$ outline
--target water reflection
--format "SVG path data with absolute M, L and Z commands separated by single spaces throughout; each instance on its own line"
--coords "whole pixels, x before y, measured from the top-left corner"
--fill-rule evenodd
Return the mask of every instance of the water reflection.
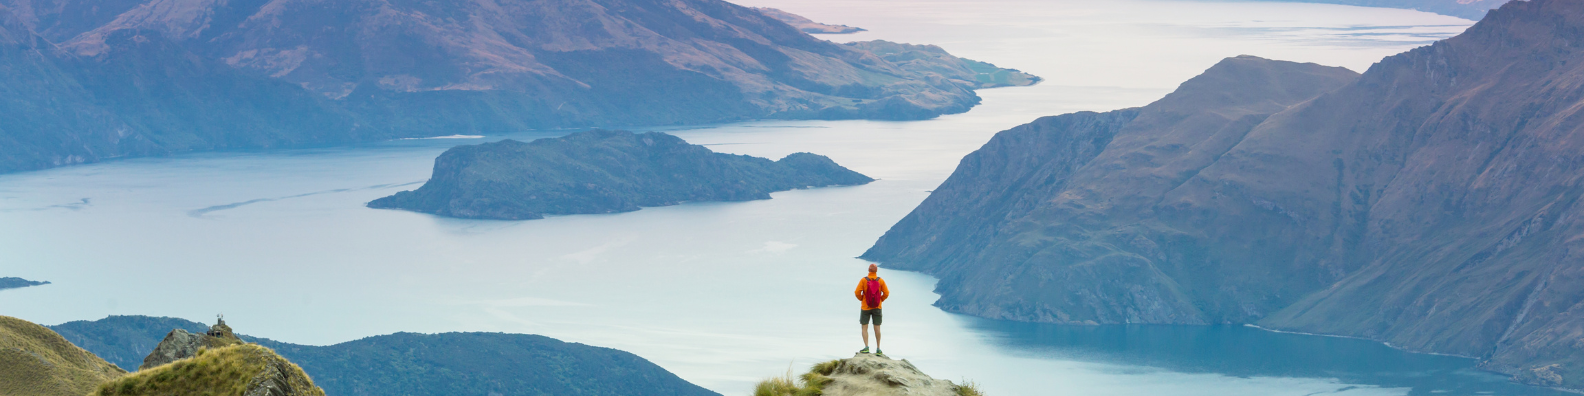
M 1074 326 L 971 319 L 967 326 L 990 335 L 997 346 L 1032 357 L 1155 367 L 1183 373 L 1216 373 L 1243 378 L 1264 377 L 1334 378 L 1343 383 L 1375 385 L 1384 388 L 1410 388 L 1409 395 L 1454 394 L 1526 395 L 1568 395 L 1572 393 L 1513 384 L 1503 376 L 1474 369 L 1475 359 L 1454 356 L 1408 353 L 1374 341 L 1337 337 L 1327 337 L 1275 332 L 1239 325 L 1193 326 L 1159 325 L 1128 325 Z

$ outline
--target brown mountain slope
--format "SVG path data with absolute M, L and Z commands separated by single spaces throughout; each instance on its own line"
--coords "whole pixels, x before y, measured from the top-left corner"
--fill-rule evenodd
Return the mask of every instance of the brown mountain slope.
M 60 79 L 48 94 L 35 94 L 34 82 L 56 77 L 0 76 L 0 92 L 19 91 L 18 100 L 0 102 L 0 113 L 38 115 L 0 122 L 0 173 L 112 158 L 210 149 L 299 146 L 439 135 L 598 126 L 697 124 L 756 119 L 924 119 L 968 110 L 980 101 L 973 89 L 1035 83 L 1037 77 L 943 54 L 938 48 L 834 43 L 818 39 L 752 9 L 717 0 L 481 0 L 477 1 L 311 0 L 0 0 L 0 70 L 30 68 L 41 62 Z M 883 56 L 869 51 L 874 45 L 904 50 Z M 50 49 L 48 54 L 12 55 L 38 48 Z
M 984 148 L 964 158 L 956 172 L 917 209 L 891 229 L 864 256 L 901 269 L 914 269 L 943 275 L 939 305 L 950 310 L 995 318 L 1073 323 L 1204 323 L 1240 320 L 1283 307 L 1298 296 L 1275 296 L 1280 290 L 1305 283 L 1312 290 L 1318 281 L 1265 272 L 1244 278 L 1215 277 L 1198 264 L 1160 259 L 1164 251 L 1134 251 L 1154 243 L 1140 236 L 1166 227 L 1149 221 L 1156 200 L 1220 157 L 1269 115 L 1354 80 L 1358 75 L 1345 69 L 1245 57 L 1227 58 L 1164 98 L 1143 108 L 1047 117 L 996 135 Z M 1246 271 L 1252 263 L 1228 263 L 1219 272 Z M 1237 300 L 1251 297 L 1257 303 L 1245 308 Z M 1238 290 L 1235 296 L 1221 290 Z
M 0 395 L 86 395 L 101 383 L 125 374 L 125 371 L 72 344 L 48 328 L 12 317 L 0 316 Z
M 1367 337 L 1412 350 L 1484 357 L 1484 367 L 1542 385 L 1584 388 L 1583 266 L 1578 255 L 1580 177 L 1584 175 L 1584 101 L 1584 1 L 1538 0 L 1506 4 L 1460 36 L 1383 60 L 1355 81 L 1330 92 L 1310 91 L 1314 99 L 1269 105 L 1296 104 L 1267 117 L 1196 99 L 1170 122 L 1148 121 L 1149 106 L 1108 141 L 1092 158 L 1058 157 L 1078 146 L 1064 145 L 1035 151 L 1003 143 L 1030 126 L 1007 131 L 975 153 L 927 201 L 883 237 L 865 256 L 899 267 L 940 274 L 941 307 L 996 318 L 1053 322 L 1254 323 L 1279 329 Z M 970 196 L 999 190 L 996 201 L 1010 209 L 982 212 L 955 209 Z M 1029 158 L 1013 173 L 983 174 L 978 164 L 992 158 Z M 1230 89 L 1267 95 L 1291 91 L 1237 89 L 1235 82 L 1197 86 L 1187 84 L 1173 96 Z M 1019 187 L 1023 179 L 1000 175 L 1033 175 L 1050 172 L 1040 188 Z M 1052 136 L 1083 134 L 1090 131 L 1058 128 L 1042 132 Z M 1255 86 L 1296 79 L 1236 79 Z M 1070 174 L 1052 171 L 1047 162 L 1074 169 Z

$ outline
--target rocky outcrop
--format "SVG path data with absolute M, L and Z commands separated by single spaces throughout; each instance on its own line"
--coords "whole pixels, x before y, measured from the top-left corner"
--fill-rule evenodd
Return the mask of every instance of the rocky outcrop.
M 837 396 L 888 396 L 892 395 L 933 396 L 979 396 L 983 395 L 971 384 L 955 384 L 950 381 L 934 378 L 924 373 L 905 359 L 897 360 L 882 356 L 869 354 L 857 354 L 853 357 L 817 364 L 807 373 L 797 378 L 774 378 L 763 382 L 757 386 L 754 396 L 789 396 L 814 395 Z
M 762 13 L 770 17 L 797 28 L 801 31 L 812 34 L 847 34 L 865 31 L 865 29 L 843 25 L 835 25 L 816 22 L 802 16 L 774 8 L 762 7 L 753 7 L 753 9 Z
M 1314 68 L 1237 58 L 1228 62 L 1272 65 L 1228 74 L 1225 62 L 1148 107 L 1109 136 L 1082 114 L 1052 118 L 1004 132 L 966 159 L 952 177 L 863 256 L 897 268 L 916 269 L 941 276 L 939 305 L 948 310 L 1005 319 L 1070 323 L 1256 323 L 1266 328 L 1376 339 L 1409 350 L 1481 357 L 1483 367 L 1535 384 L 1584 389 L 1584 288 L 1579 197 L 1584 176 L 1584 124 L 1578 116 L 1584 98 L 1584 2 L 1538 0 L 1508 3 L 1459 36 L 1387 58 L 1356 79 Z
M 769 199 L 772 192 L 803 188 L 865 184 L 874 180 L 840 166 L 826 157 L 808 153 L 795 153 L 777 161 L 747 156 L 715 153 L 704 147 L 690 144 L 674 136 L 657 132 L 638 134 L 625 131 L 593 130 L 556 138 L 545 138 L 527 144 L 511 140 L 449 149 L 436 160 L 433 177 L 416 191 L 405 191 L 368 203 L 371 208 L 401 209 L 461 218 L 523 220 L 552 215 L 624 212 L 650 207 L 701 201 L 739 201 Z
M 100 385 L 94 395 L 105 396 L 230 394 L 244 396 L 321 396 L 326 395 L 302 369 L 267 348 L 254 344 L 236 344 L 212 349 L 201 349 L 194 356 L 118 378 Z
M 23 396 L 79 396 L 87 394 L 101 383 L 125 374 L 125 371 L 72 344 L 48 328 L 13 317 L 0 316 L 0 394 Z
M 196 356 L 199 350 L 206 348 L 217 348 L 245 343 L 236 336 L 222 318 L 205 333 L 191 333 L 183 329 L 173 329 L 145 358 L 139 371 Z
M 568 127 L 694 124 L 754 119 L 919 119 L 966 111 L 978 103 L 976 71 L 948 70 L 966 61 L 953 57 L 936 67 L 913 62 L 898 64 L 854 46 L 822 41 L 752 9 L 717 0 L 634 0 L 393 2 L 378 0 L 177 1 L 131 0 L 109 6 L 95 0 L 0 0 L 0 92 L 11 100 L 1 101 L 0 148 L 0 172 L 44 168 L 120 157 L 158 155 L 194 150 L 316 145 L 407 137 Z

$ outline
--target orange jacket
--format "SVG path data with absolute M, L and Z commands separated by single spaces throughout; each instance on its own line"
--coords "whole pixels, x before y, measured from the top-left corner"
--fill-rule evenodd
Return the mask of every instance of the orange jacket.
M 861 301 L 862 310 L 881 309 L 884 300 L 888 298 L 890 293 L 884 280 L 875 275 L 871 274 L 871 276 L 863 278 L 859 281 L 854 293 L 856 298 Z M 873 307 L 868 306 L 864 293 L 867 287 L 867 280 L 871 277 L 878 280 L 880 292 L 879 299 L 880 303 Z

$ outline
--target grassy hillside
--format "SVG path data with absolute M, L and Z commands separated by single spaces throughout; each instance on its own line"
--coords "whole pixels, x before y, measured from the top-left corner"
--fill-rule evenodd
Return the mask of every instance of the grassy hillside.
M 712 395 L 716 394 L 686 381 L 637 355 L 617 350 L 565 342 L 537 335 L 488 333 L 453 333 L 430 335 L 404 333 L 372 337 L 325 347 L 290 344 L 238 334 L 239 338 L 265 346 L 304 369 L 327 393 L 337 395 L 484 395 L 494 393 L 504 395 Z M 140 316 L 113 316 L 94 321 L 75 321 L 51 327 L 99 356 L 112 356 L 125 367 L 136 367 L 173 328 L 202 333 L 208 326 L 183 319 Z
M 269 395 L 292 396 L 322 396 L 325 392 L 315 386 L 303 370 L 267 348 L 254 344 L 245 344 L 212 349 L 202 349 L 193 357 L 121 377 L 101 385 L 94 394 L 103 396 L 120 395 L 236 395 L 251 394 L 262 388 L 270 389 Z
M 83 395 L 93 390 L 95 386 L 107 380 L 123 375 L 125 371 L 74 345 L 48 328 L 12 317 L 0 316 L 0 394 L 11 396 L 44 395 Z

